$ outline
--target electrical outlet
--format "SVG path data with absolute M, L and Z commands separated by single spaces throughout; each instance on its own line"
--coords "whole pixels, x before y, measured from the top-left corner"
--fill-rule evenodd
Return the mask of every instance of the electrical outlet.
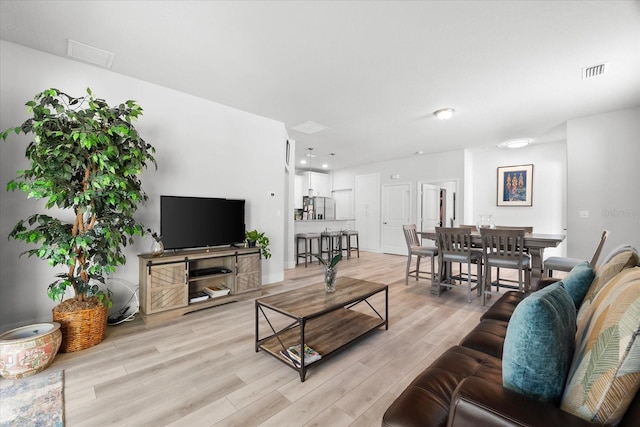
M 582 218 L 589 218 L 589 211 L 587 210 L 579 210 L 579 217 Z

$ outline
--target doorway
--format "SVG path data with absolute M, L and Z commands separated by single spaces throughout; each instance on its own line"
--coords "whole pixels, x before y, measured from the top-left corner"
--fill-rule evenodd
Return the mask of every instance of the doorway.
M 384 185 L 383 190 L 382 205 L 383 209 L 382 216 L 382 226 L 383 248 L 384 253 L 403 255 L 407 255 L 407 248 L 402 225 L 409 224 L 411 220 L 410 207 L 411 184 L 404 184 Z
M 437 226 L 452 227 L 456 225 L 458 216 L 457 212 L 458 208 L 457 191 L 457 182 L 453 180 L 428 183 L 419 183 L 418 206 L 418 227 L 420 231 L 433 230 Z

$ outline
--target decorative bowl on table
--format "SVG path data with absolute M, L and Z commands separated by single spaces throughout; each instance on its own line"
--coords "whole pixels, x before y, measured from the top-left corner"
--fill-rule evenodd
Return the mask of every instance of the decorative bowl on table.
M 476 224 L 477 230 L 479 233 L 482 228 L 492 229 L 495 229 L 495 224 L 491 221 L 492 215 L 490 214 L 481 214 L 479 215 L 480 219 Z

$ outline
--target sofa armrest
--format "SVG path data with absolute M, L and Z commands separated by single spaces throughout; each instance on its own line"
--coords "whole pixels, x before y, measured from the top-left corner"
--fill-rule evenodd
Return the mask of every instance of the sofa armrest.
M 540 290 L 548 286 L 561 280 L 562 279 L 551 277 L 542 277 L 538 282 L 536 290 Z
M 550 404 L 537 401 L 522 394 L 476 377 L 469 377 L 461 382 L 453 393 L 447 426 L 467 426 L 471 425 L 486 426 L 561 426 L 565 427 L 582 426 L 594 426 L 590 422 L 562 410 Z

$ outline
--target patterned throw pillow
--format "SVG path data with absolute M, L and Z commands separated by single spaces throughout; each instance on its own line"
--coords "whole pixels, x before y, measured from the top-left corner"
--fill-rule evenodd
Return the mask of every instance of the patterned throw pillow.
M 557 282 L 524 298 L 514 311 L 508 325 L 503 348 L 502 364 L 503 386 L 538 400 L 557 404 L 561 399 L 575 344 L 575 307 L 573 301 L 561 282 Z
M 629 244 L 621 244 L 609 252 L 601 262 L 601 264 L 605 264 L 609 262 L 612 258 L 623 252 L 633 251 L 637 256 L 638 252 L 638 251 L 633 245 Z
M 601 288 L 615 276 L 623 270 L 638 265 L 639 259 L 637 254 L 633 251 L 627 251 L 618 254 L 605 264 L 596 268 L 595 277 L 591 285 L 584 298 L 577 315 L 577 320 L 578 332 L 580 332 L 583 319 L 593 300 Z
M 590 421 L 605 424 L 615 424 L 620 421 L 640 386 L 640 297 L 640 266 L 623 271 L 608 282 L 595 296 L 585 316 L 585 325 L 583 331 L 576 334 L 576 347 L 561 405 L 563 410 Z

